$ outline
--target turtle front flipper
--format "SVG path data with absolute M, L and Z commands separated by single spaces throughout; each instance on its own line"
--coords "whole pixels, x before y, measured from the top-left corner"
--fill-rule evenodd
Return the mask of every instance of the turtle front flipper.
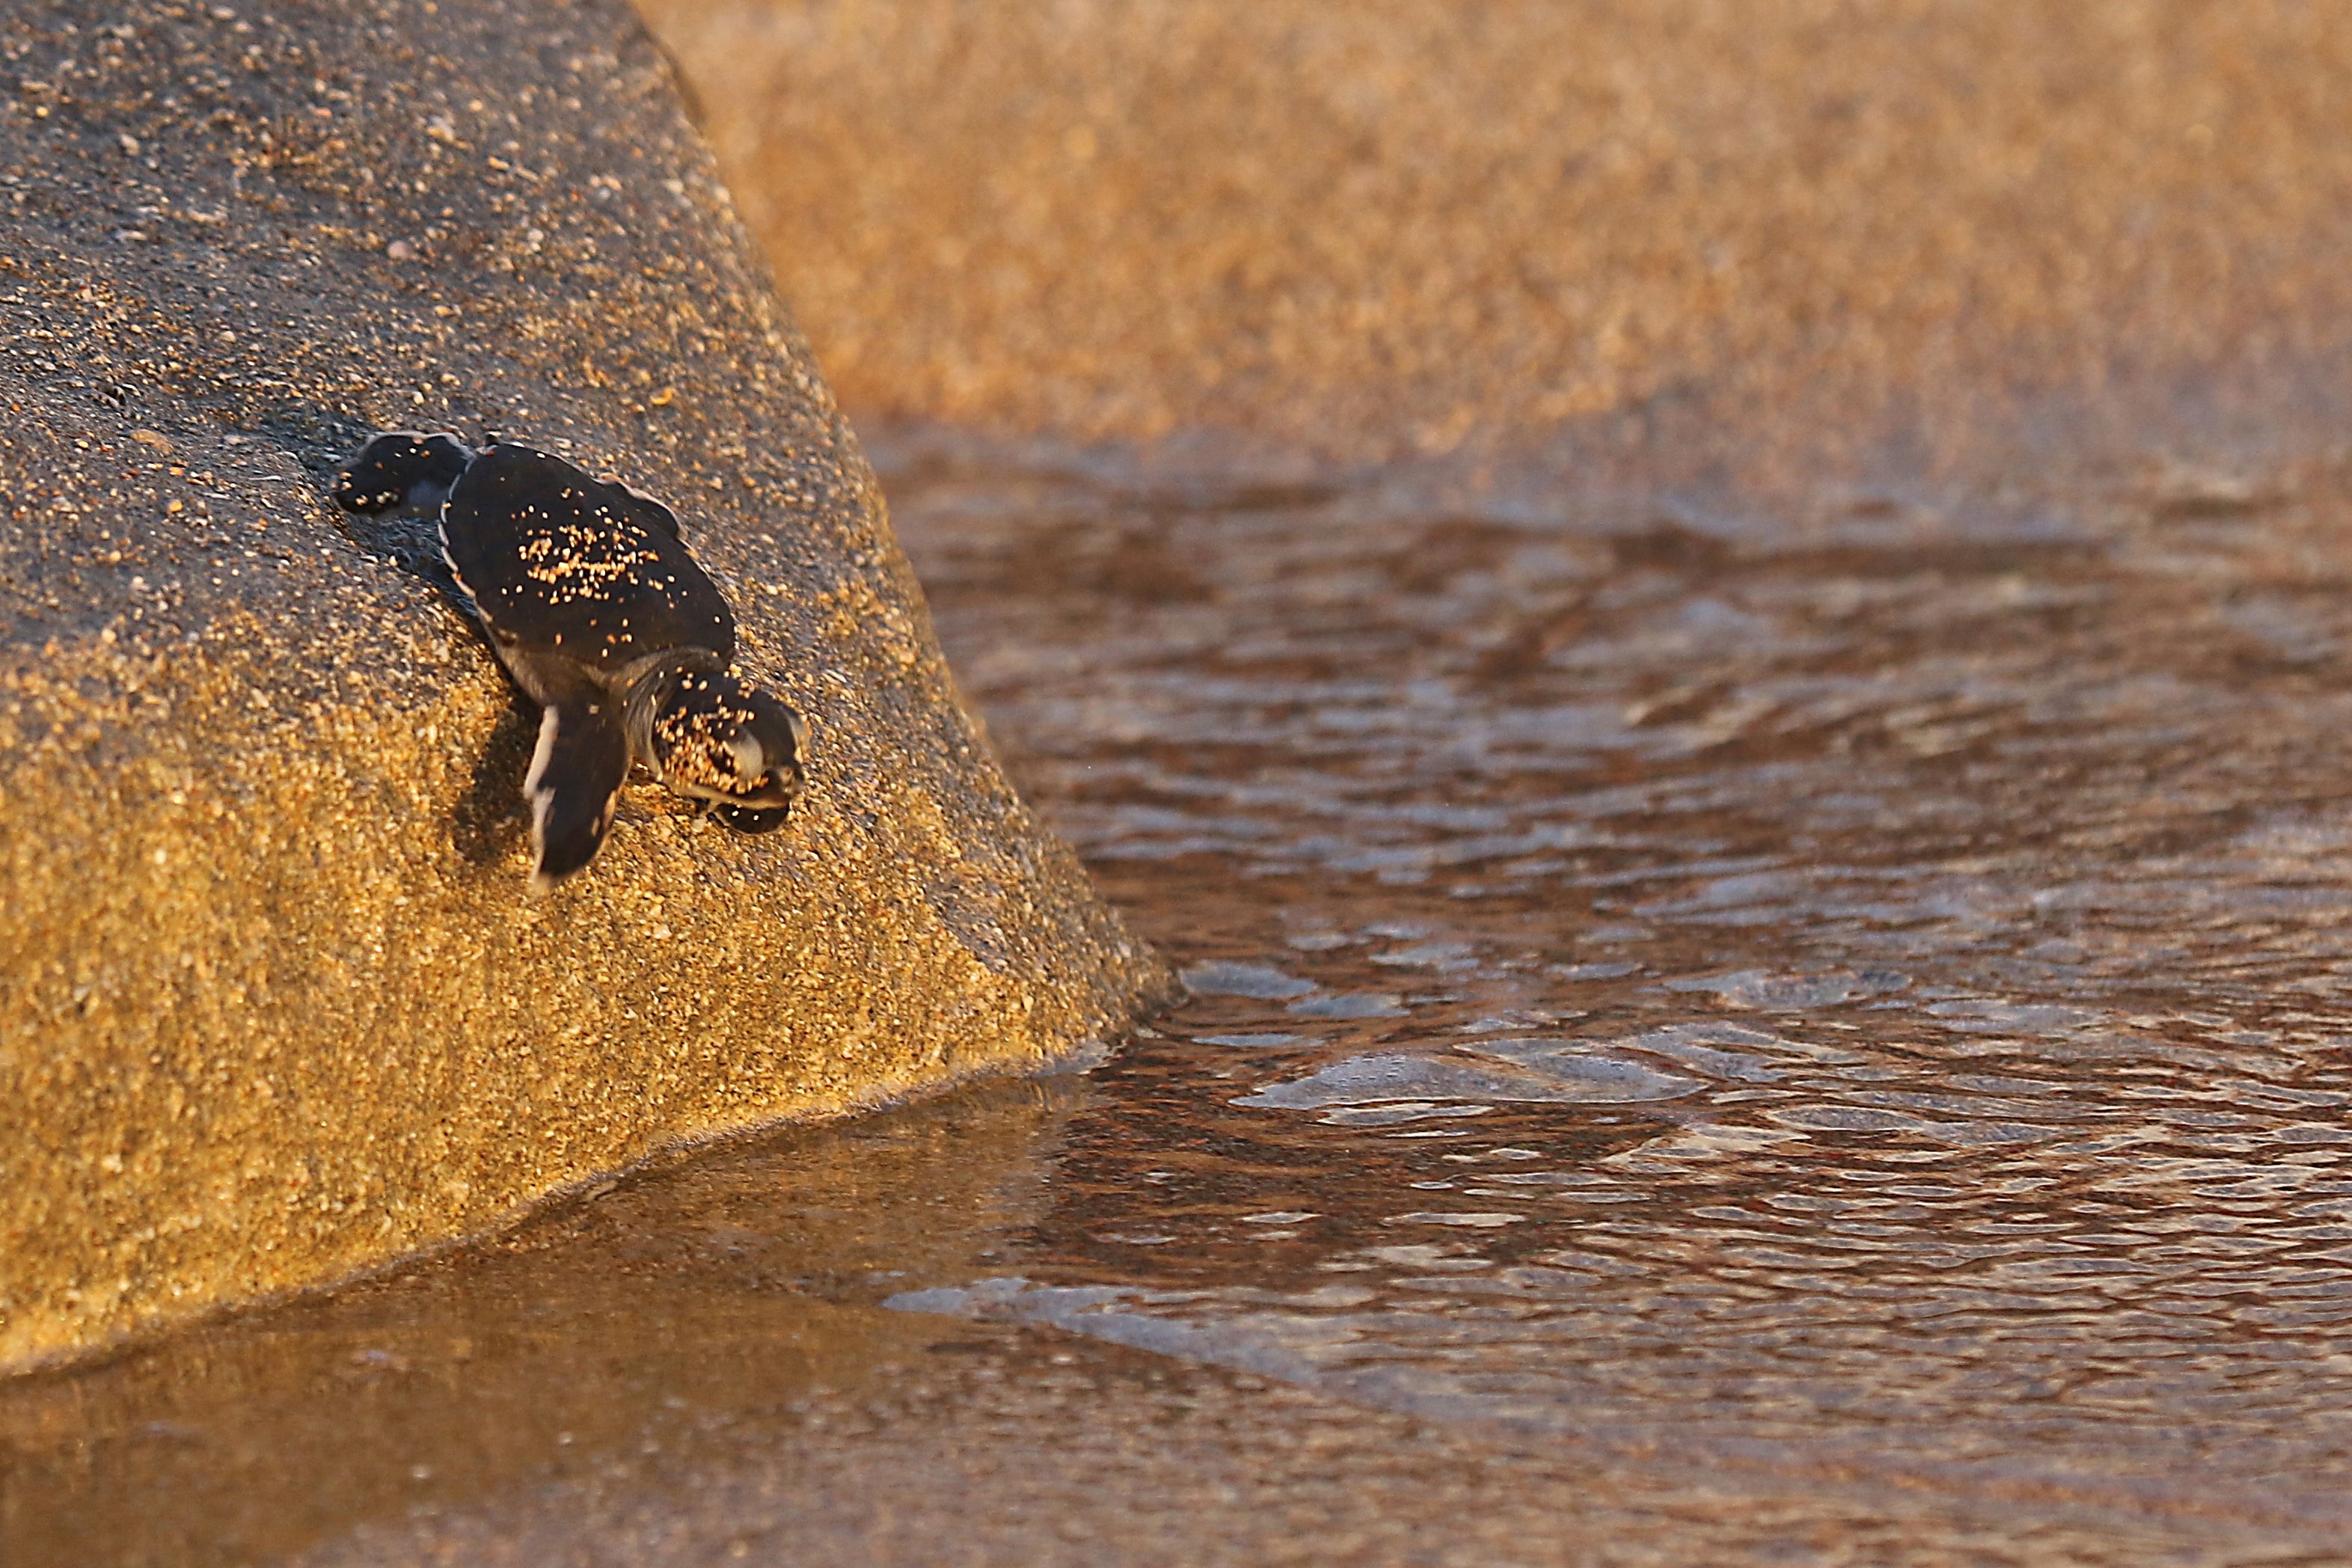
M 600 690 L 564 698 L 545 706 L 536 751 L 523 789 L 531 808 L 535 862 L 531 884 L 534 891 L 544 892 L 586 866 L 595 855 L 609 828 L 631 756 L 620 703 Z

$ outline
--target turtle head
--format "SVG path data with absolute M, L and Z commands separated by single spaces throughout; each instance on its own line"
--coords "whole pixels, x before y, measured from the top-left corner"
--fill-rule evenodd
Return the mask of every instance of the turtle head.
M 803 765 L 809 732 L 800 715 L 778 700 L 727 673 L 688 668 L 676 676 L 657 700 L 646 732 L 653 766 L 665 784 L 677 793 L 714 804 L 728 825 L 747 832 L 765 832 L 781 826 L 804 783 Z
M 375 437 L 342 467 L 333 492 L 335 502 L 349 511 L 370 516 L 400 513 L 425 515 L 437 513 L 458 478 L 477 455 L 446 433 L 387 432 Z

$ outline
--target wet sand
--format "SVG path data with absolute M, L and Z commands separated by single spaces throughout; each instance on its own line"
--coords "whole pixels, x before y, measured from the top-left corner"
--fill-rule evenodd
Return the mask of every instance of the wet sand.
M 0 1404 L 0 1529 L 19 1563 L 677 1563 L 715 1562 L 1644 1563 L 1774 1559 L 2009 1561 L 2021 1538 L 2044 1561 L 2191 1562 L 2248 1542 L 2242 1521 L 2138 1518 L 2107 1500 L 2048 1500 L 2022 1530 L 2008 1499 L 1942 1495 L 1818 1465 L 1706 1464 L 1576 1437 L 1392 1410 L 1238 1368 L 1132 1349 L 1082 1333 L 880 1309 L 898 1291 L 1028 1264 L 1072 1133 L 1115 1107 L 1081 1082 L 982 1088 L 848 1128 L 782 1134 L 549 1215 L 520 1236 L 325 1301 L 173 1339 L 102 1368 L 16 1383 Z M 2273 1524 L 2250 1537 L 2291 1549 L 2298 1533 Z

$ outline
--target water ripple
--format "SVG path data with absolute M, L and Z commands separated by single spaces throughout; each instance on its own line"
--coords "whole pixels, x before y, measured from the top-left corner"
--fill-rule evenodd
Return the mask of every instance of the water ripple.
M 1642 548 L 1643 515 L 1426 512 L 1346 491 L 1272 511 L 1221 507 L 1065 472 L 1001 510 L 929 511 L 921 482 L 893 485 L 897 514 L 955 659 L 1030 794 L 1150 933 L 1187 961 L 1196 1000 L 1100 1074 L 1012 1278 L 923 1293 L 898 1306 L 1043 1323 L 1415 1410 L 1739 1465 L 1804 1467 L 2004 1501 L 2027 1534 L 2039 1510 L 2098 1499 L 2144 1518 L 2352 1519 L 2352 700 L 2320 672 L 2352 637 L 2340 474 L 2295 480 L 2303 503 L 2220 524 L 2146 526 L 2147 498 L 2056 498 L 2034 526 L 1971 536 L 1966 507 L 1818 537 L 1733 518 L 1696 550 Z M 1001 567 L 1053 528 L 1149 537 L 1199 581 L 1181 603 L 1125 602 L 1108 618 L 1084 592 Z

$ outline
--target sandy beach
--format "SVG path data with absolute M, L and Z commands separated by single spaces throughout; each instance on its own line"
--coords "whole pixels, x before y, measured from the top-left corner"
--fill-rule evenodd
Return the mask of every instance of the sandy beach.
M 692 79 L 724 168 L 826 371 L 853 411 L 1013 430 L 1138 439 L 1209 426 L 1250 443 L 1350 458 L 1530 443 L 1663 399 L 1700 402 L 1727 446 L 1774 433 L 1833 447 L 1860 422 L 1916 424 L 1947 446 L 2014 437 L 2022 402 L 2056 394 L 2137 421 L 2179 387 L 2302 377 L 2343 343 L 2352 149 L 2341 133 L 2352 37 L 2323 6 L 2109 0 L 2098 5 L 1679 1 L 1463 6 L 1430 0 L 1365 4 L 793 4 L 786 0 L 646 0 L 642 9 Z

